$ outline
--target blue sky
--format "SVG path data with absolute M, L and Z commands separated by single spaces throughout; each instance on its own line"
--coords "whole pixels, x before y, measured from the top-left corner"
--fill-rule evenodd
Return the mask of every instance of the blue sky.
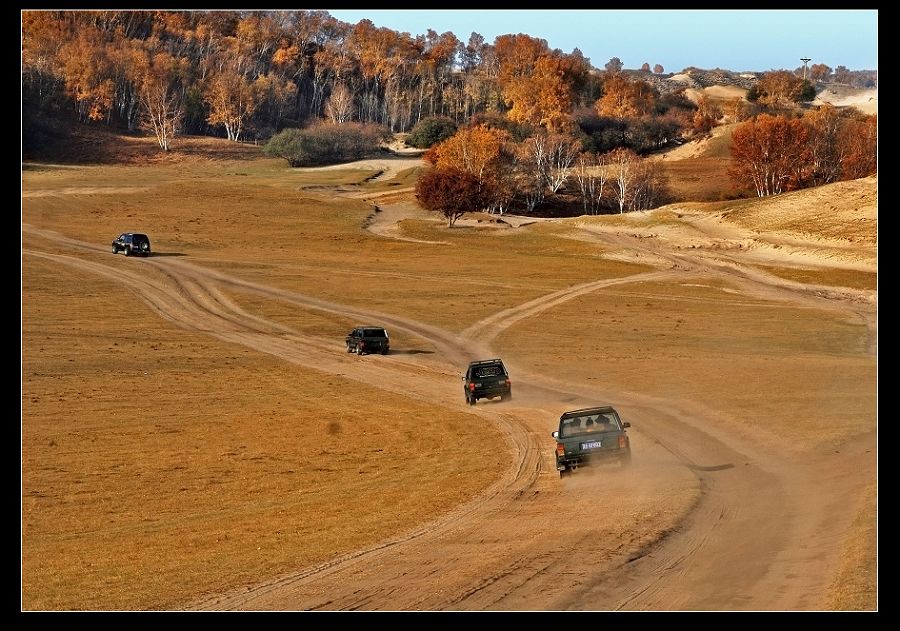
M 627 68 L 638 68 L 645 62 L 663 65 L 667 72 L 676 72 L 688 66 L 761 71 L 802 66 L 802 57 L 812 58 L 810 64 L 825 63 L 833 68 L 841 64 L 853 70 L 877 69 L 877 10 L 666 10 L 327 10 L 336 18 L 351 24 L 368 17 L 375 25 L 423 35 L 429 27 L 440 33 L 450 30 L 465 42 L 473 31 L 480 33 L 490 43 L 499 34 L 524 33 L 547 40 L 550 46 L 568 52 L 577 47 L 600 69 L 613 56 L 619 57 Z

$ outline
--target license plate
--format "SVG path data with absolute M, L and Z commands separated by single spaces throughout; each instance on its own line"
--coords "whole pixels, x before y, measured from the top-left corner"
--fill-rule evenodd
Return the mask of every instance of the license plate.
M 601 448 L 601 441 L 593 441 L 591 442 L 586 442 L 581 444 L 581 450 L 588 450 L 597 449 Z

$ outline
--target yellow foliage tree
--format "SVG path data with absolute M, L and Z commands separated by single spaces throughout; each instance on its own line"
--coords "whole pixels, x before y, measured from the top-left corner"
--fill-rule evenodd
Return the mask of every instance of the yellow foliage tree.
M 658 96 L 656 90 L 649 84 L 643 80 L 631 81 L 620 74 L 612 74 L 603 83 L 603 96 L 596 102 L 596 109 L 600 115 L 617 118 L 636 118 L 650 114 L 655 106 Z

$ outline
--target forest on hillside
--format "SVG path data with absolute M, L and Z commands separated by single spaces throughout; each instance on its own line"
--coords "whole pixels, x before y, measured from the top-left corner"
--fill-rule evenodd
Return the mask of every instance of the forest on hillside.
M 415 35 L 375 26 L 369 19 L 348 25 L 324 11 L 158 11 L 23 11 L 22 16 L 23 147 L 33 143 L 31 130 L 47 117 L 126 133 L 149 132 L 166 152 L 178 135 L 212 135 L 234 141 L 267 140 L 266 152 L 299 166 L 354 159 L 374 148 L 390 133 L 410 132 L 409 143 L 424 149 L 438 176 L 424 179 L 423 197 L 438 190 L 462 200 L 480 199 L 485 209 L 523 208 L 529 212 L 566 192 L 580 195 L 584 212 L 653 208 L 669 199 L 664 169 L 642 157 L 666 146 L 703 135 L 724 122 L 746 121 L 734 138 L 732 178 L 738 193 L 764 195 L 874 173 L 877 119 L 852 110 L 805 111 L 797 106 L 815 98 L 815 81 L 870 81 L 868 75 L 814 64 L 808 81 L 803 69 L 770 71 L 754 79 L 721 71 L 685 70 L 699 82 L 714 77 L 751 82 L 746 96 L 724 101 L 686 95 L 685 86 L 668 80 L 660 64 L 627 71 L 615 56 L 597 70 L 577 48 L 568 53 L 550 48 L 545 40 L 522 33 L 501 35 L 492 42 L 473 32 L 464 41 L 451 32 Z

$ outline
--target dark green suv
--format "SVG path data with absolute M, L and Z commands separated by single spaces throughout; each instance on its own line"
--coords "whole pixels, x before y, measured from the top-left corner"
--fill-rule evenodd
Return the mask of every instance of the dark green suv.
M 556 467 L 562 477 L 576 468 L 601 461 L 616 461 L 624 467 L 630 464 L 631 456 L 630 442 L 625 430 L 631 425 L 621 420 L 618 414 L 612 407 L 602 406 L 565 412 L 560 417 L 558 430 L 552 432 L 552 436 L 557 440 L 556 451 Z
M 111 248 L 113 254 L 116 254 L 120 251 L 124 251 L 125 256 L 149 256 L 151 252 L 150 241 L 146 234 L 129 232 L 122 234 L 113 241 Z
M 389 337 L 387 332 L 383 327 L 369 326 L 359 326 L 354 329 L 346 336 L 345 340 L 347 352 L 355 352 L 359 355 L 366 353 L 373 353 L 388 354 L 390 347 Z
M 466 402 L 470 405 L 475 405 L 478 398 L 491 398 L 499 396 L 501 401 L 511 400 L 511 381 L 502 360 L 496 359 L 474 361 L 469 364 L 466 373 L 463 377 Z

